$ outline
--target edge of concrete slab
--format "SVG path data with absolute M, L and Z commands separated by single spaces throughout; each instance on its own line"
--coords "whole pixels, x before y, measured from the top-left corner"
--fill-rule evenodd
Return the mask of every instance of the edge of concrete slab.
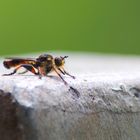
M 23 139 L 29 140 L 33 139 L 37 140 L 54 139 L 62 140 L 65 139 L 74 139 L 78 140 L 82 139 L 107 140 L 124 140 L 129 138 L 132 139 L 138 139 L 140 135 L 140 91 L 140 73 L 119 73 L 105 74 L 98 73 L 100 74 L 82 75 L 78 75 L 76 80 L 71 79 L 67 77 L 64 78 L 71 86 L 75 88 L 79 91 L 80 95 L 79 97 L 75 96 L 75 93 L 65 86 L 61 80 L 57 77 L 45 77 L 40 80 L 37 76 L 33 76 L 25 75 L 21 76 L 17 75 L 9 77 L 4 77 L 0 76 L 0 88 L 3 93 L 4 94 L 9 92 L 12 98 L 11 103 L 17 103 L 15 108 L 19 108 L 16 112 L 17 121 L 23 134 Z M 5 99 L 2 99 L 6 104 Z M 8 110 L 3 110 L 4 112 Z

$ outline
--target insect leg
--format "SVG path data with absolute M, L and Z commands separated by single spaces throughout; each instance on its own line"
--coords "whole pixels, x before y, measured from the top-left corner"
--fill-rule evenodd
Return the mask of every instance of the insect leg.
M 75 76 L 73 76 L 66 71 L 64 70 L 66 69 L 62 68 L 63 69 L 63 73 L 69 76 L 74 79 L 75 79 Z M 59 69 L 60 69 L 60 68 L 59 67 Z M 61 69 L 61 71 L 62 71 L 62 70 Z
M 34 74 L 37 75 L 39 75 L 39 72 L 36 72 L 36 68 L 30 64 L 23 64 L 21 65 L 20 66 L 20 67 L 24 67 L 27 71 L 29 71 Z
M 70 90 L 74 92 L 79 99 L 80 94 L 79 91 L 71 86 L 70 87 L 69 85 L 63 78 L 55 68 L 53 67 L 54 70 L 63 81 L 67 87 L 68 85 L 69 87 L 69 91 Z M 63 72 L 59 67 L 58 69 L 62 74 Z
M 68 84 L 63 78 L 57 70 L 53 67 L 54 70 L 62 80 L 63 81 L 65 85 L 69 85 Z
M 17 72 L 16 68 L 12 73 L 7 74 L 3 74 L 3 76 L 9 76 L 15 74 Z
M 31 72 L 36 75 L 39 75 L 39 73 L 35 71 L 35 69 L 32 65 L 28 64 L 22 64 L 18 66 L 13 72 L 8 74 L 4 74 L 3 76 L 7 76 L 15 74 L 19 68 L 20 69 L 22 67 L 23 67 L 27 70 Z
M 58 69 L 64 76 L 65 74 L 59 67 Z
M 18 73 L 19 74 L 24 74 L 28 72 L 27 68 L 25 71 Z

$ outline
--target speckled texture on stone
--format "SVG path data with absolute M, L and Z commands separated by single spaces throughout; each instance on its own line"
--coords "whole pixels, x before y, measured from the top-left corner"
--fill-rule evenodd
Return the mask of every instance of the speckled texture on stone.
M 0 89 L 11 94 L 18 107 L 18 111 L 16 114 L 18 118 L 18 122 L 20 125 L 24 134 L 25 139 L 28 140 L 34 139 L 35 140 L 79 140 L 119 140 L 139 140 L 140 134 L 140 73 L 136 72 L 132 73 L 117 73 L 105 74 L 77 75 L 75 80 L 65 76 L 65 80 L 72 86 L 77 89 L 80 93 L 80 97 L 78 99 L 74 92 L 69 90 L 57 76 L 49 77 L 44 77 L 40 80 L 37 76 L 27 75 L 20 76 L 18 75 L 6 77 L 0 77 Z

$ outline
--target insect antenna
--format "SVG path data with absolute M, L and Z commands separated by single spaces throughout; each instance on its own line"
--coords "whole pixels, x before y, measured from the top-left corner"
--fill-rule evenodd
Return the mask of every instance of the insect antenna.
M 64 56 L 64 57 L 61 56 L 62 61 L 63 59 L 68 58 L 68 56 Z

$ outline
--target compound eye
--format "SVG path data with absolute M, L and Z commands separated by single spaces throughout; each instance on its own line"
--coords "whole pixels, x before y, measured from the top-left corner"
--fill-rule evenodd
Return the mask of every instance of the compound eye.
M 57 66 L 61 66 L 62 64 L 62 59 L 60 58 L 55 58 L 55 65 Z

